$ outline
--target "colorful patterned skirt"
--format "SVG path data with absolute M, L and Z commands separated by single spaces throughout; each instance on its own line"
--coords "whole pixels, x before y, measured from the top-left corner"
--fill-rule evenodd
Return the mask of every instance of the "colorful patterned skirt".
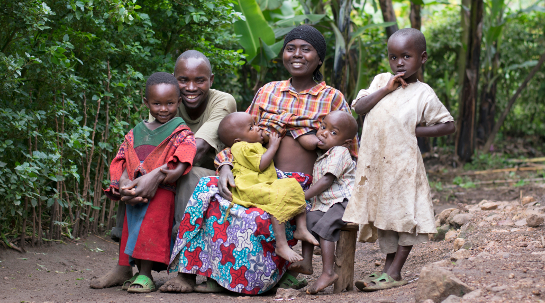
M 218 177 L 202 177 L 195 189 L 186 209 L 171 256 L 169 271 L 201 275 L 214 279 L 223 287 L 231 291 L 247 294 L 259 294 L 267 291 L 273 287 L 287 270 L 288 262 L 275 254 L 275 239 L 269 214 L 258 208 L 246 208 L 235 204 L 226 215 L 230 202 L 220 197 L 217 185 Z M 301 173 L 286 173 L 276 170 L 279 178 L 296 178 L 305 191 L 312 184 L 312 176 Z M 295 245 L 298 241 L 292 237 L 296 227 L 293 221 L 286 223 L 286 236 L 290 245 Z

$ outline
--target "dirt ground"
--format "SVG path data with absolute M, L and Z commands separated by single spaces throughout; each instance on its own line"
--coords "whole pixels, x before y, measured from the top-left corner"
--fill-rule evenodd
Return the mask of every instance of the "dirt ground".
M 470 302 L 541 302 L 545 294 L 545 252 L 544 225 L 534 228 L 519 224 L 517 220 L 524 217 L 524 207 L 519 206 L 520 191 L 535 198 L 534 207 L 545 213 L 545 207 L 539 208 L 541 204 L 545 206 L 545 183 L 541 182 L 518 187 L 507 186 L 499 187 L 457 188 L 433 192 L 437 214 L 445 208 L 454 207 L 466 211 L 473 208 L 471 226 L 464 238 L 472 245 L 469 249 L 471 258 L 451 262 L 450 257 L 453 252 L 453 240 L 433 241 L 414 247 L 403 270 L 404 277 L 410 283 L 402 287 L 371 293 L 364 293 L 356 290 L 334 295 L 331 286 L 318 295 L 301 294 L 294 302 L 414 302 L 420 271 L 425 264 L 449 259 L 451 271 L 462 281 L 474 289 L 482 289 L 482 296 Z M 214 294 L 175 294 L 156 292 L 149 294 L 129 294 L 116 287 L 98 290 L 89 288 L 90 279 L 105 273 L 117 263 L 119 245 L 105 236 L 90 235 L 85 239 L 48 244 L 41 247 L 28 247 L 26 254 L 0 248 L 0 302 L 171 302 L 183 300 L 187 302 L 236 302 L 253 301 L 276 302 L 274 292 L 258 296 L 242 296 L 234 293 Z M 380 268 L 384 263 L 384 257 L 380 252 L 377 243 L 358 243 L 355 264 L 355 280 Z M 484 199 L 503 203 L 500 208 L 490 211 L 482 211 L 475 205 Z M 315 275 L 306 277 L 310 283 L 316 280 L 321 268 L 321 256 L 315 255 L 314 260 Z M 163 273 L 153 273 L 158 287 L 174 275 Z M 295 250 L 301 250 L 299 244 Z

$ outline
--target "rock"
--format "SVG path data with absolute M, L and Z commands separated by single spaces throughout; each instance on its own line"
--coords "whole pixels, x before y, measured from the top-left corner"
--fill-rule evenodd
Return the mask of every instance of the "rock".
M 508 276 L 509 279 L 511 279 L 515 278 L 515 274 L 514 273 L 510 273 Z
M 447 219 L 446 218 L 446 223 L 451 224 L 452 226 L 451 222 L 454 217 L 455 216 L 461 213 L 461 210 L 459 209 L 453 209 L 455 210 L 451 211 Z
M 474 300 L 482 295 L 482 291 L 480 288 L 469 293 L 464 295 L 462 298 L 465 302 L 466 301 L 470 302 Z
M 435 303 L 433 300 L 429 299 L 426 300 L 421 303 Z
M 465 243 L 465 240 L 462 238 L 456 238 L 454 241 L 453 245 L 454 249 L 454 251 L 458 251 L 461 247 L 462 248 Z
M 503 217 L 500 215 L 495 213 L 491 213 L 490 215 L 485 218 L 484 219 L 484 220 L 489 222 L 494 221 L 500 220 Z
M 473 291 L 470 287 L 457 278 L 453 273 L 444 267 L 440 267 L 434 264 L 428 264 L 421 270 L 415 295 L 416 297 L 416 302 L 421 302 L 427 299 L 431 299 L 434 302 L 440 302 L 445 299 L 446 299 L 451 295 L 455 295 L 462 296 Z
M 544 217 L 533 214 L 526 219 L 526 222 L 529 227 L 537 227 L 544 223 Z
M 508 286 L 504 285 L 505 286 L 499 286 L 491 287 L 489 290 L 493 292 L 500 292 L 508 289 Z
M 456 261 L 462 259 L 466 259 L 470 257 L 471 255 L 470 251 L 469 251 L 465 249 L 460 249 L 452 254 L 450 258 L 452 261 Z
M 449 296 L 444 300 L 440 303 L 458 303 L 462 301 L 462 298 L 455 295 L 451 295 Z
M 440 225 L 447 223 L 447 220 L 450 215 L 452 211 L 457 210 L 456 208 L 450 208 L 443 210 L 438 216 L 438 218 Z
M 522 198 L 521 203 L 523 205 L 525 205 L 536 201 L 536 199 L 532 196 L 526 196 Z
M 473 223 L 469 222 L 465 224 L 460 228 L 460 232 L 458 236 L 460 238 L 464 238 L 464 239 L 476 229 L 476 227 Z
M 377 267 L 381 265 L 381 261 L 375 261 L 375 266 L 377 266 Z
M 509 253 L 501 253 L 502 258 L 507 259 L 511 256 L 510 255 Z
M 517 226 L 523 226 L 527 224 L 527 220 L 526 219 L 522 219 L 515 222 L 516 227 Z
M 443 225 L 437 228 L 437 233 L 431 235 L 431 240 L 436 241 L 440 241 L 445 239 L 445 236 L 448 231 L 449 231 L 450 227 L 450 225 L 446 224 Z
M 305 294 L 301 291 L 295 289 L 289 288 L 278 288 L 277 293 L 276 291 L 275 299 L 286 300 L 292 300 L 296 298 L 304 295 Z
M 458 214 L 451 218 L 449 222 L 452 226 L 459 227 L 469 222 L 473 217 L 473 215 L 466 213 L 464 214 Z
M 509 220 L 503 220 L 498 222 L 498 225 L 503 226 L 513 226 L 514 224 L 514 222 L 508 219 Z
M 450 241 L 456 239 L 458 234 L 458 232 L 454 230 L 452 230 L 448 231 L 445 235 L 445 239 L 446 241 Z
M 539 289 L 535 289 L 537 290 L 532 290 L 532 294 L 536 296 L 540 296 L 541 293 Z
M 498 203 L 492 202 L 485 202 L 487 203 L 483 203 L 480 207 L 481 207 L 481 210 L 485 210 L 485 211 L 497 209 L 499 205 Z

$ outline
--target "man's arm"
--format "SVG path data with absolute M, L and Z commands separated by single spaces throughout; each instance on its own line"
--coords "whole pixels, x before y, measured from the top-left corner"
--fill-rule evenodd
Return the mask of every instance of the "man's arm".
M 210 144 L 203 139 L 199 138 L 195 138 L 197 149 L 195 157 L 193 161 L 193 163 L 200 163 L 200 161 L 202 158 L 206 156 L 206 155 L 212 147 Z

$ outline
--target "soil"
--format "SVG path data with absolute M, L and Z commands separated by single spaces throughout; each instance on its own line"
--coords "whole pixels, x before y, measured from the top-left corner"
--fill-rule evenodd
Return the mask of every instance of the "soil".
M 524 196 L 533 196 L 536 200 L 533 207 L 545 204 L 545 183 L 532 183 L 521 187 L 505 186 L 499 187 L 457 188 L 433 192 L 436 214 L 446 208 L 454 207 L 465 211 L 478 208 L 476 204 L 482 200 L 501 201 L 514 207 L 488 211 L 473 211 L 472 227 L 465 237 L 470 245 L 470 258 L 452 262 L 450 270 L 462 281 L 474 289 L 482 289 L 482 296 L 470 302 L 541 302 L 545 294 L 545 242 L 543 225 L 534 228 L 514 224 L 526 207 L 519 206 L 521 190 Z M 258 296 L 244 296 L 232 293 L 212 294 L 175 294 L 156 292 L 149 294 L 129 294 L 118 287 L 103 289 L 91 289 L 88 284 L 92 278 L 102 275 L 117 264 L 119 245 L 105 236 L 90 235 L 77 241 L 66 240 L 62 243 L 49 243 L 39 247 L 27 247 L 27 253 L 23 254 L 10 249 L 0 248 L 0 302 L 131 302 L 136 300 L 140 302 L 171 302 L 183 300 L 187 302 L 240 302 L 246 300 L 254 302 L 276 302 L 274 291 Z M 355 287 L 353 291 L 332 294 L 332 286 L 317 295 L 300 294 L 294 302 L 414 302 L 420 272 L 423 266 L 436 261 L 449 260 L 453 250 L 453 240 L 429 241 L 414 247 L 403 270 L 404 277 L 409 283 L 402 287 L 371 293 L 360 292 Z M 381 254 L 377 243 L 357 243 L 355 269 L 355 280 L 382 268 L 385 256 Z M 306 276 L 310 284 L 316 280 L 321 271 L 321 256 L 314 255 L 314 275 Z M 163 273 L 154 273 L 154 278 L 158 287 L 175 275 Z M 205 280 L 200 276 L 197 282 Z M 300 252 L 300 244 L 295 249 Z

